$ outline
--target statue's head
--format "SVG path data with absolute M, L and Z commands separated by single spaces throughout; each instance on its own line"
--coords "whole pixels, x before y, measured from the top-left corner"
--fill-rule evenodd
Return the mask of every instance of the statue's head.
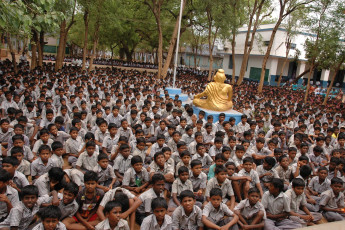
M 224 83 L 224 82 L 226 79 L 226 77 L 223 69 L 218 69 L 218 70 L 215 76 L 214 77 L 214 81 L 218 83 Z

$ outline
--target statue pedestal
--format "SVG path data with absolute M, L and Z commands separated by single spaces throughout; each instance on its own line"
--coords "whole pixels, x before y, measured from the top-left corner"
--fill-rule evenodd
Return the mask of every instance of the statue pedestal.
M 242 113 L 239 112 L 232 109 L 230 110 L 221 112 L 217 111 L 213 111 L 197 107 L 198 106 L 193 105 L 193 111 L 196 115 L 197 117 L 199 113 L 202 109 L 205 113 L 205 121 L 208 115 L 212 115 L 213 117 L 213 121 L 214 123 L 218 121 L 219 119 L 219 115 L 220 113 L 224 113 L 225 115 L 225 121 L 229 121 L 230 116 L 231 117 L 234 117 L 236 121 L 235 124 L 237 125 L 241 120 Z
M 188 100 L 188 95 L 184 94 L 182 94 L 182 92 L 180 88 L 164 88 L 168 91 L 170 98 L 175 98 L 175 95 L 179 95 L 179 101 L 180 99 L 183 103 L 184 102 Z M 161 97 L 163 97 L 166 95 L 162 94 L 161 93 Z

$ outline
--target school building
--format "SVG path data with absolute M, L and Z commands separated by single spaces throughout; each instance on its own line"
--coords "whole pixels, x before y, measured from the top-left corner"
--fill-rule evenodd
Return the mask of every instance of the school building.
M 305 42 L 308 38 L 312 40 L 315 35 L 302 31 L 299 31 L 292 39 L 288 60 L 283 70 L 283 81 L 293 79 L 300 74 L 309 68 L 307 63 L 306 54 L 304 46 Z M 266 25 L 262 25 L 258 28 L 255 41 L 246 67 L 245 78 L 259 82 L 261 73 L 262 63 L 270 38 L 274 25 L 275 24 L 268 24 Z M 265 73 L 265 84 L 276 86 L 286 56 L 286 41 L 287 33 L 285 27 L 278 28 L 271 51 L 271 55 L 267 62 Z M 232 62 L 232 56 L 231 41 L 225 41 L 223 55 L 223 68 L 226 74 L 231 75 L 233 66 L 235 66 L 236 78 L 239 75 L 243 57 L 247 28 L 244 27 L 239 29 L 239 33 L 236 37 L 235 56 L 235 63 Z M 322 69 L 324 70 L 315 70 L 311 80 L 315 85 L 319 85 L 323 87 L 327 87 L 327 84 L 331 82 L 332 71 Z M 340 87 L 345 88 L 345 83 L 344 79 L 345 71 L 343 70 L 338 73 L 333 87 Z M 307 73 L 299 82 L 299 84 L 307 81 L 308 75 Z

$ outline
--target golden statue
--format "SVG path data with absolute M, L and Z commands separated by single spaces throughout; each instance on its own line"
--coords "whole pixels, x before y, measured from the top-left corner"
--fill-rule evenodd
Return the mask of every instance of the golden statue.
M 226 77 L 223 69 L 219 69 L 215 76 L 214 77 L 214 82 L 209 83 L 206 87 L 205 91 L 199 94 L 194 97 L 193 104 L 198 107 L 214 111 L 226 111 L 232 109 L 233 105 L 232 100 L 232 86 L 224 83 Z M 208 97 L 205 99 L 201 99 L 201 97 L 205 97 L 204 96 Z

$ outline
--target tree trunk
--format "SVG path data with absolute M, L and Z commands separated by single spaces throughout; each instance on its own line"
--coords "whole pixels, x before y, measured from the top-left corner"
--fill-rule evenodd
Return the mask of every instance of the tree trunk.
M 282 21 L 282 17 L 280 17 L 277 22 L 274 28 L 273 29 L 268 46 L 263 60 L 261 72 L 260 80 L 258 88 L 258 93 L 261 93 L 263 88 L 265 75 L 267 62 L 270 56 L 270 54 L 272 47 L 275 36 L 278 29 Z
M 231 82 L 233 86 L 235 83 L 235 78 L 236 74 L 235 69 L 236 71 L 235 67 L 236 69 L 235 65 L 236 67 L 235 62 L 235 41 L 236 35 L 234 31 L 233 32 L 232 41 L 231 46 L 232 44 L 232 80 Z
M 334 83 L 336 76 L 340 69 L 344 61 L 344 59 L 342 59 L 339 63 L 335 70 L 334 75 L 333 73 L 333 77 L 329 86 L 327 90 L 327 92 L 322 105 L 326 105 L 329 95 Z
M 308 69 L 306 70 L 296 77 L 294 81 L 292 82 L 294 83 L 299 82 L 297 81 L 301 78 L 306 74 L 310 72 L 310 69 Z
M 85 10 L 84 15 L 84 29 L 85 27 L 84 40 L 83 55 L 82 66 L 82 70 L 85 70 L 86 68 L 86 60 L 87 52 L 88 36 L 88 14 L 89 14 L 88 10 Z
M 247 31 L 246 36 L 244 48 L 244 52 L 242 60 L 239 78 L 236 84 L 239 85 L 241 84 L 244 78 L 250 53 L 251 53 L 253 46 L 257 29 L 259 25 L 259 19 L 263 5 L 265 1 L 266 0 L 261 0 L 259 4 L 257 0 L 255 0 L 255 1 L 252 12 L 250 13 L 250 17 Z M 256 19 L 253 28 L 251 28 L 253 23 L 254 17 L 255 15 Z M 249 40 L 249 36 L 250 38 L 250 44 L 248 44 Z
M 310 85 L 310 80 L 313 73 L 314 67 L 314 63 L 313 63 L 310 68 L 310 70 L 308 78 L 307 86 L 304 99 L 304 104 L 306 104 L 309 93 Z
M 63 20 L 60 26 L 60 36 L 58 49 L 57 54 L 55 65 L 55 71 L 59 71 L 57 70 L 61 69 L 63 61 L 63 53 L 64 45 L 63 47 L 64 40 L 66 36 L 66 20 Z
M 120 60 L 124 60 L 125 53 L 124 48 L 120 48 L 119 51 L 119 56 Z
M 38 66 L 42 67 L 43 65 L 43 60 L 44 44 L 44 31 L 41 31 L 40 34 L 38 46 Z
M 291 40 L 289 37 L 287 40 L 286 50 L 286 54 L 282 68 L 280 74 L 277 84 L 278 88 L 279 87 L 281 82 L 284 70 L 285 67 L 288 60 L 288 57 L 290 49 L 291 44 Z M 290 34 L 286 35 L 289 36 L 289 35 Z
M 128 48 L 126 49 L 125 50 L 126 58 L 127 62 L 131 62 L 133 59 L 133 57 L 134 49 L 130 50 Z
M 183 15 L 179 15 L 176 20 L 176 21 L 173 33 L 171 39 L 169 43 L 169 47 L 168 52 L 164 66 L 162 72 L 162 78 L 165 79 L 167 75 L 168 70 L 171 62 L 175 46 L 177 39 L 179 23 L 179 18 Z M 183 2 L 182 11 L 183 12 L 186 2 L 186 0 Z M 179 48 L 178 46 L 177 49 Z M 181 37 L 181 34 L 180 35 Z
M 34 30 L 32 30 L 33 36 L 31 40 L 31 49 L 32 53 L 31 62 L 31 68 L 32 70 L 36 68 L 37 64 L 37 56 L 36 56 L 38 40 L 38 35 L 36 31 Z
M 93 70 L 93 62 L 94 58 L 96 55 L 96 51 L 98 43 L 99 37 L 99 31 L 100 25 L 100 21 L 96 21 L 95 26 L 94 39 L 93 50 L 90 61 L 89 67 L 89 71 Z
M 280 74 L 277 84 L 278 88 L 279 87 L 281 82 L 285 66 L 286 66 L 288 60 L 288 56 L 286 56 L 284 60 L 284 62 L 282 68 L 280 72 Z
M 10 33 L 7 33 L 8 45 L 11 55 L 12 59 L 12 66 L 13 64 L 15 74 L 19 73 L 18 72 L 17 63 L 16 64 L 15 50 L 13 48 L 11 40 L 11 36 Z
M 157 26 L 159 35 L 159 39 L 158 54 L 158 71 L 157 78 L 159 79 L 163 76 L 161 75 L 162 73 L 163 51 L 163 37 L 161 25 L 160 18 L 161 17 L 157 18 Z

